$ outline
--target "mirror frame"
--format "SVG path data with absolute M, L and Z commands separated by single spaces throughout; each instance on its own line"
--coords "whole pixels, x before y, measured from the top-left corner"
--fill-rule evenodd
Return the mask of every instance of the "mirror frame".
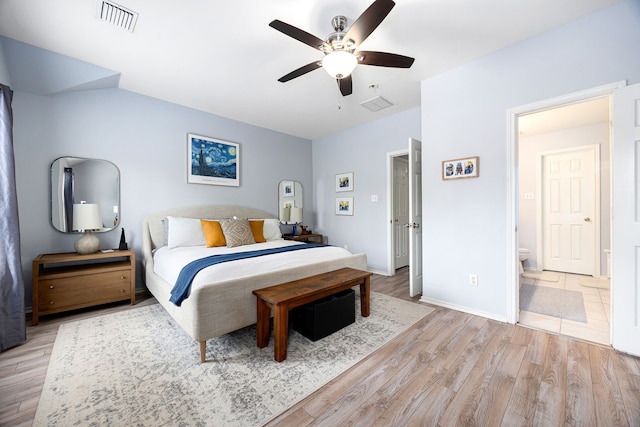
M 65 210 L 58 198 L 54 199 L 57 194 L 61 194 L 64 190 L 62 186 L 61 177 L 63 173 L 61 169 L 69 166 L 91 162 L 97 162 L 107 167 L 112 167 L 115 174 L 116 183 L 115 188 L 115 195 L 110 196 L 96 193 L 89 194 L 86 188 L 80 195 L 79 200 L 73 200 L 78 203 L 82 200 L 87 200 L 91 203 L 105 199 L 109 202 L 115 202 L 115 204 L 107 203 L 106 206 L 112 206 L 112 208 L 107 208 L 102 210 L 103 215 L 103 228 L 94 232 L 106 232 L 114 229 L 121 223 L 121 202 L 120 171 L 118 167 L 111 161 L 100 159 L 87 158 L 68 156 L 62 156 L 54 160 L 50 166 L 49 205 L 49 218 L 51 226 L 58 231 L 67 234 L 73 234 L 82 233 L 79 231 L 68 231 L 60 227 L 61 224 L 54 222 L 54 211 L 62 211 L 60 216 L 65 217 Z M 99 175 L 95 175 L 91 178 L 99 178 L 98 184 L 103 190 L 114 184 L 108 181 L 114 177 L 109 175 L 103 181 Z M 104 226 L 104 219 L 109 217 L 110 215 L 114 216 L 113 227 Z M 74 179 L 73 187 L 75 191 L 77 187 Z M 60 218 L 60 223 L 64 220 Z
M 302 185 L 300 182 L 293 180 L 281 180 L 278 186 L 278 211 L 279 215 L 282 208 L 286 207 L 286 204 L 292 203 L 291 207 L 298 207 L 303 208 L 303 199 L 304 201 Z M 293 224 L 293 222 L 287 221 L 283 221 L 279 218 L 282 224 Z

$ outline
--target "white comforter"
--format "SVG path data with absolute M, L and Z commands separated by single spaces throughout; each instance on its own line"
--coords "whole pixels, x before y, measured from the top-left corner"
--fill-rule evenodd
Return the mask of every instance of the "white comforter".
M 192 290 L 204 284 L 212 283 L 295 267 L 316 262 L 332 260 L 349 256 L 350 252 L 343 248 L 331 246 L 320 246 L 316 248 L 279 253 L 222 263 L 205 268 L 196 275 L 191 286 Z M 275 240 L 267 242 L 241 246 L 232 248 L 224 247 L 207 248 L 203 246 L 183 247 L 169 249 L 165 246 L 156 250 L 154 254 L 154 271 L 173 287 L 183 266 L 194 260 L 213 255 L 251 251 L 302 244 L 298 242 L 283 240 Z

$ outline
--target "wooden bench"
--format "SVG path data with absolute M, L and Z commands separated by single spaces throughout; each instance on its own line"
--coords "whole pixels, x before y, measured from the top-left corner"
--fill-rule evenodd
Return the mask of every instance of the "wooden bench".
M 362 317 L 368 317 L 370 313 L 370 277 L 373 273 L 350 268 L 343 268 L 337 270 L 281 284 L 252 291 L 257 298 L 257 346 L 264 349 L 269 343 L 270 328 L 269 324 L 271 309 L 273 310 L 274 336 L 274 357 L 277 362 L 285 361 L 287 354 L 288 324 L 289 310 L 297 307 L 351 288 L 360 285 L 361 309 Z

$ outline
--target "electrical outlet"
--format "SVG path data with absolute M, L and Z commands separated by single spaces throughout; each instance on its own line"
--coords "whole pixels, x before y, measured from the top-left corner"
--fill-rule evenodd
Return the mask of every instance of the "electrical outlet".
M 469 274 L 469 285 L 472 286 L 478 286 L 478 279 L 477 274 Z

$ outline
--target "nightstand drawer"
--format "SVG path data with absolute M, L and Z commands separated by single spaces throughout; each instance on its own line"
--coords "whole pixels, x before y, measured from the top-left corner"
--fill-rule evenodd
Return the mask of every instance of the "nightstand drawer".
M 41 279 L 38 286 L 41 294 L 49 293 L 68 292 L 66 291 L 80 292 L 85 289 L 94 290 L 99 287 L 101 290 L 103 286 L 116 284 L 122 286 L 129 287 L 131 278 L 131 270 L 123 270 L 104 273 L 89 274 L 50 279 Z
M 124 270 L 98 274 L 43 280 L 39 283 L 39 293 L 38 302 L 41 313 L 84 307 L 107 302 L 129 299 L 131 292 L 131 282 L 130 271 Z

